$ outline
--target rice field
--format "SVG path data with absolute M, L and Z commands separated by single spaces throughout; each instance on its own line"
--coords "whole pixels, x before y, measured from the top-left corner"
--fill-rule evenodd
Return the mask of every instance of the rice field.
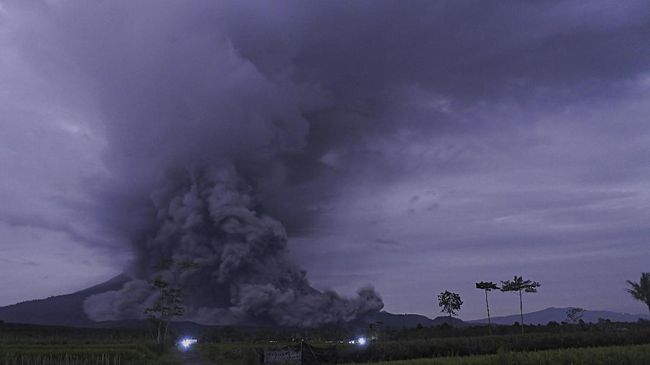
M 496 354 L 461 357 L 450 357 L 383 362 L 371 364 L 394 365 L 650 365 L 650 345 L 632 345 L 628 346 L 619 346 L 588 348 L 561 349 L 525 352 L 500 352 Z
M 104 345 L 100 346 L 54 345 L 35 346 L 31 345 L 19 346 L 0 346 L 0 365 L 116 365 L 147 365 L 176 364 L 171 360 L 166 360 L 157 355 L 144 346 L 134 345 Z

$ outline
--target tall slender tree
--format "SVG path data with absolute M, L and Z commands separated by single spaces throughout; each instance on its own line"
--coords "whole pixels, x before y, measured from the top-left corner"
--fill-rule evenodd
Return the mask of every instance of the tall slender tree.
M 488 292 L 492 290 L 497 290 L 499 289 L 496 283 L 490 282 L 486 282 L 483 281 L 475 283 L 477 289 L 479 289 L 484 290 L 485 294 L 486 307 L 487 311 L 488 321 L 489 334 L 491 335 L 492 334 L 492 330 L 490 313 L 488 297 Z
M 649 314 L 650 312 L 650 272 L 642 272 L 640 280 L 638 283 L 628 280 L 627 279 L 627 283 L 630 287 L 625 290 L 635 299 L 645 303 L 648 307 Z
M 522 293 L 537 293 L 537 288 L 541 286 L 540 283 L 529 280 L 525 280 L 520 276 L 514 276 L 513 280 L 501 281 L 501 292 L 516 292 L 519 294 L 520 308 L 520 316 L 521 320 L 520 325 L 522 334 L 524 333 L 524 329 L 523 308 L 523 304 Z

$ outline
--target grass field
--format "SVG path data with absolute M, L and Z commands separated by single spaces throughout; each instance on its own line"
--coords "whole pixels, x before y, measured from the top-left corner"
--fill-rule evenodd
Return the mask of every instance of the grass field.
M 438 360 L 417 360 L 428 361 L 432 364 L 546 364 L 610 364 L 625 363 L 634 364 L 642 363 L 639 359 L 650 358 L 650 333 L 645 328 L 634 331 L 616 332 L 536 333 L 521 335 L 439 338 L 398 341 L 374 342 L 361 347 L 355 345 L 311 342 L 310 344 L 319 353 L 318 358 L 327 363 L 365 363 L 400 364 L 421 365 L 416 362 L 411 364 L 410 359 L 440 359 Z M 221 365 L 257 365 L 262 348 L 277 348 L 290 344 L 280 342 L 274 343 L 262 342 L 216 343 L 205 342 L 199 346 L 203 354 L 208 358 Z M 553 361 L 544 362 L 547 358 Z
M 146 330 L 138 329 L 105 329 L 77 328 L 0 323 L 0 365 L 167 365 L 178 364 L 174 351 L 168 346 L 158 346 L 153 344 Z
M 97 345 L 90 344 L 86 345 L 71 345 L 60 344 L 56 345 L 18 345 L 0 346 L 0 365 L 47 365 L 51 364 L 64 365 L 149 365 L 176 364 L 173 356 L 165 355 L 161 356 L 142 345 L 109 344 Z
M 294 343 L 277 343 L 269 344 L 241 343 L 207 343 L 199 345 L 200 350 L 203 355 L 210 360 L 220 365 L 254 365 L 259 363 L 257 354 L 255 349 L 267 347 L 271 348 L 278 347 L 282 347 L 287 345 L 291 345 Z
M 536 332 L 523 335 L 461 336 L 442 337 L 432 328 L 419 331 L 423 338 L 401 337 L 398 332 L 385 339 L 362 346 L 341 343 L 344 335 L 328 338 L 319 332 L 296 333 L 292 339 L 305 338 L 308 351 L 303 350 L 303 359 L 310 365 L 319 363 L 342 364 L 348 363 L 365 364 L 423 365 L 526 364 L 650 364 L 650 328 L 646 322 L 627 325 L 587 326 L 581 331 L 571 327 L 535 327 Z M 92 329 L 6 324 L 0 323 L 0 365 L 170 365 L 180 363 L 172 342 L 182 334 L 191 333 L 199 339 L 198 347 L 202 355 L 220 365 L 259 365 L 264 348 L 278 348 L 299 343 L 279 336 L 271 340 L 266 332 L 259 333 L 252 330 L 235 333 L 242 339 L 236 343 L 226 340 L 225 335 L 235 330 L 222 328 L 201 333 L 180 330 L 170 337 L 170 342 L 164 346 L 155 345 L 146 329 Z M 430 333 L 436 337 L 426 337 Z
M 502 352 L 492 355 L 483 355 L 463 357 L 453 357 L 396 361 L 372 363 L 374 365 L 491 365 L 650 365 L 650 345 L 634 345 L 630 346 L 619 346 L 592 348 L 563 349 L 527 352 Z

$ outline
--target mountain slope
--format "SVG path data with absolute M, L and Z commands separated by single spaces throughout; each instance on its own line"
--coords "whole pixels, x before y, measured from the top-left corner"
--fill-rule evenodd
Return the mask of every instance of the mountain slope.
M 128 276 L 122 274 L 96 286 L 67 295 L 56 296 L 45 299 L 28 301 L 0 308 L 0 320 L 13 323 L 92 327 L 141 326 L 141 321 L 129 321 L 98 323 L 90 320 L 86 315 L 83 309 L 83 302 L 88 296 L 112 290 L 116 290 L 129 280 Z M 446 323 L 456 327 L 487 323 L 487 319 L 483 319 L 465 322 L 455 318 L 439 317 L 432 319 L 422 315 L 414 314 L 394 314 L 383 311 L 369 316 L 362 320 L 365 325 L 381 322 L 383 326 L 391 328 L 414 328 L 420 325 L 427 327 L 436 326 Z M 609 311 L 592 311 L 586 310 L 582 318 L 585 322 L 592 323 L 598 322 L 599 318 L 610 320 L 614 322 L 635 322 L 641 319 L 650 320 L 650 316 L 646 315 L 621 313 Z M 559 322 L 566 321 L 566 313 L 570 308 L 551 308 L 524 314 L 524 323 L 529 324 L 546 324 L 551 321 Z M 520 320 L 519 314 L 509 316 L 493 317 L 492 324 L 511 325 Z
M 144 325 L 142 321 L 93 322 L 86 315 L 83 309 L 83 302 L 88 296 L 120 288 L 130 279 L 125 275 L 119 275 L 104 283 L 71 294 L 23 302 L 0 308 L 0 320 L 10 323 L 21 323 L 26 324 L 87 327 L 139 327 Z M 422 315 L 412 314 L 394 314 L 387 312 L 379 312 L 363 319 L 359 324 L 365 328 L 368 324 L 381 322 L 383 326 L 394 328 L 414 328 L 420 325 L 427 327 L 448 323 L 457 327 L 467 325 L 460 320 L 454 318 L 450 321 L 448 317 L 439 317 L 434 320 Z M 190 326 L 191 322 L 186 324 Z
M 540 324 L 544 325 L 552 321 L 559 322 L 566 321 L 566 312 L 572 307 L 562 308 L 557 308 L 551 307 L 538 311 L 524 314 L 524 320 L 525 324 Z M 609 311 L 595 311 L 585 310 L 582 319 L 588 323 L 596 323 L 600 318 L 616 322 L 635 322 L 641 319 L 650 320 L 650 316 L 646 315 L 621 313 Z M 506 325 L 510 325 L 520 321 L 520 316 L 518 314 L 509 316 L 495 317 L 491 318 L 493 324 Z M 478 320 L 470 321 L 468 323 L 487 323 L 487 318 Z
M 122 274 L 98 285 L 71 294 L 51 297 L 46 299 L 27 301 L 4 307 L 0 307 L 0 319 L 6 322 L 32 324 L 49 325 L 79 326 L 96 325 L 96 323 L 90 320 L 86 315 L 83 309 L 83 302 L 88 296 L 104 292 L 121 288 L 123 284 L 129 280 L 127 276 Z

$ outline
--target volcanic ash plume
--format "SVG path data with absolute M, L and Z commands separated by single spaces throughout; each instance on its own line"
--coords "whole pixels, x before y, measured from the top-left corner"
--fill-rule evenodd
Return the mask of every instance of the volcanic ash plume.
M 302 270 L 288 259 L 287 238 L 284 228 L 280 222 L 256 211 L 250 188 L 239 178 L 233 168 L 216 169 L 195 169 L 171 180 L 167 186 L 153 193 L 151 197 L 157 213 L 156 225 L 140 247 L 138 266 L 141 270 L 138 278 L 126 284 L 122 289 L 89 297 L 83 305 L 90 318 L 97 321 L 143 318 L 145 308 L 152 305 L 158 298 L 148 281 L 160 277 L 183 288 L 186 319 L 208 324 L 267 323 L 289 326 L 316 326 L 329 323 L 350 321 L 365 314 L 380 310 L 383 306 L 382 300 L 372 288 L 362 288 L 355 299 L 344 298 L 331 291 L 321 293 L 311 287 Z M 181 270 L 178 263 L 192 263 Z

